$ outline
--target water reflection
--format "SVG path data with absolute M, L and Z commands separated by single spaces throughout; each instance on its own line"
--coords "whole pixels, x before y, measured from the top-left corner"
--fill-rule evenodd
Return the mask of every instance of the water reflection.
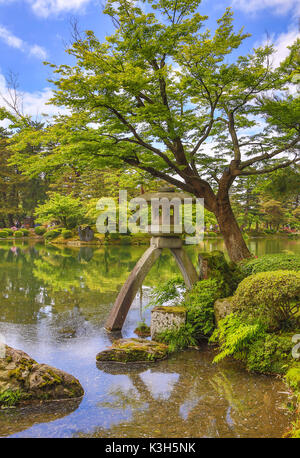
M 116 365 L 112 367 L 95 365 L 95 355 L 120 335 L 106 333 L 103 326 L 118 292 L 137 260 L 145 250 L 144 246 L 87 247 L 78 248 L 46 246 L 40 244 L 32 245 L 20 242 L 14 245 L 7 242 L 0 243 L 0 331 L 5 337 L 8 345 L 24 350 L 39 362 L 47 363 L 69 372 L 79 379 L 86 392 L 81 404 L 71 408 L 46 405 L 32 409 L 16 409 L 12 411 L 0 411 L 0 435 L 19 437 L 70 437 L 80 435 L 114 437 L 176 437 L 219 436 L 223 437 L 280 436 L 290 420 L 289 415 L 279 407 L 287 396 L 278 392 L 286 390 L 281 382 L 271 378 L 248 375 L 234 363 L 227 363 L 216 367 L 211 365 L 212 351 L 204 348 L 200 351 L 187 351 L 157 364 L 132 366 Z M 128 315 L 122 333 L 123 337 L 131 337 L 142 312 L 149 323 L 150 310 L 143 310 L 149 299 L 150 288 L 178 274 L 173 257 L 166 251 L 152 268 Z M 199 250 L 221 248 L 222 241 L 209 241 L 205 247 L 186 247 L 195 264 Z M 254 250 L 271 250 L 275 247 L 257 239 Z M 291 249 L 290 241 L 279 240 L 280 250 Z M 299 240 L 293 251 L 299 251 Z

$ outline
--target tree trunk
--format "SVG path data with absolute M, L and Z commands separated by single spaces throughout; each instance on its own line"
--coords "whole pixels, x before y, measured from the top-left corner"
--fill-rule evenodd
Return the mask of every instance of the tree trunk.
M 238 262 L 246 258 L 251 257 L 251 254 L 247 247 L 242 235 L 241 231 L 232 210 L 229 198 L 228 193 L 217 197 L 217 210 L 215 214 L 224 240 L 227 251 L 231 261 Z

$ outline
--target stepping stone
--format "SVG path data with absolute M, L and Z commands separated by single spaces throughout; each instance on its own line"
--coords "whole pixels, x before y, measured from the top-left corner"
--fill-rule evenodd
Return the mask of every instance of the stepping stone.
M 96 357 L 97 361 L 106 361 L 123 363 L 140 362 L 152 362 L 166 358 L 168 351 L 168 346 L 162 343 L 143 339 L 133 338 L 131 339 L 120 339 L 115 341 L 112 346 L 102 352 L 98 353 Z

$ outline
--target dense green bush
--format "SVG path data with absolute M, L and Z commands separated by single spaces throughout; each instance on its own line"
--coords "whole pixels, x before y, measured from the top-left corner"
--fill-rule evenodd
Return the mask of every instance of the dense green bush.
M 171 330 L 167 330 L 159 334 L 156 338 L 157 341 L 162 342 L 168 345 L 168 351 L 171 353 L 177 351 L 183 350 L 189 346 L 197 346 L 197 341 L 194 335 L 194 328 L 190 323 L 186 323 L 185 326 L 181 326 L 179 329 Z
M 202 280 L 196 283 L 188 294 L 183 304 L 187 309 L 187 322 L 193 327 L 193 336 L 197 339 L 210 336 L 214 328 L 214 302 L 222 296 L 219 282 L 215 279 L 205 279 L 207 280 Z
M 46 232 L 46 228 L 42 226 L 36 226 L 34 230 L 37 235 L 44 235 Z
M 6 230 L 0 230 L 0 238 L 4 238 L 8 237 L 9 234 L 8 233 Z
M 72 237 L 72 231 L 67 229 L 63 229 L 61 232 L 61 234 L 64 239 L 68 239 Z
M 261 272 L 250 276 L 246 278 L 240 283 L 232 300 L 233 307 L 237 311 L 245 313 L 247 316 L 262 319 L 270 328 L 284 328 L 290 326 L 296 326 L 299 319 L 296 315 L 299 311 L 300 303 L 300 272 L 281 270 L 270 272 Z
M 291 270 L 300 271 L 300 255 L 281 253 L 276 254 L 270 254 L 262 256 L 258 258 L 252 258 L 239 264 L 241 271 L 246 275 L 250 275 L 255 273 L 271 271 L 280 270 Z
M 46 232 L 44 236 L 46 240 L 51 240 L 59 236 L 61 232 L 61 230 L 55 229 L 53 230 L 49 230 L 51 231 Z
M 261 321 L 257 319 L 252 319 L 242 314 L 230 314 L 219 322 L 218 329 L 214 331 L 211 341 L 220 343 L 220 353 L 213 359 L 216 363 L 228 356 L 232 356 L 236 359 L 243 361 L 246 365 L 247 370 L 262 373 L 285 373 L 287 364 L 293 363 L 292 351 L 293 343 L 291 334 L 269 333 L 267 332 L 265 324 Z
M 23 234 L 23 236 L 28 236 L 30 232 L 28 229 L 23 229 L 22 227 L 21 231 Z
M 24 236 L 22 230 L 18 230 L 14 232 L 14 237 L 19 238 Z
M 260 320 L 250 320 L 239 314 L 233 314 L 233 313 L 218 322 L 218 327 L 214 332 L 209 342 L 219 343 L 221 352 L 214 358 L 214 362 L 218 362 L 228 356 L 233 356 L 239 359 L 245 358 L 252 342 L 265 335 L 266 327 Z
M 231 262 L 227 263 L 223 252 L 216 250 L 210 252 L 200 252 L 199 255 L 200 270 L 202 271 L 205 263 L 208 277 L 215 279 L 219 282 L 219 285 L 221 293 L 219 297 L 227 297 L 232 295 L 236 289 L 238 285 L 242 280 L 245 276 L 236 264 Z
M 15 233 L 14 232 L 13 230 L 9 228 L 4 228 L 6 229 L 2 229 L 6 232 L 7 232 L 8 235 L 11 236 Z

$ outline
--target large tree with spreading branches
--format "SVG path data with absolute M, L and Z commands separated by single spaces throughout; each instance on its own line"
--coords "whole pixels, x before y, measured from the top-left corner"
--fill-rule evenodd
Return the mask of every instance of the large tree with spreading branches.
M 82 35 L 74 28 L 74 41 L 67 52 L 75 58 L 75 65 L 52 66 L 58 78 L 53 81 L 56 87 L 51 102 L 68 110 L 60 116 L 42 132 L 24 129 L 20 137 L 15 139 L 15 148 L 23 151 L 18 160 L 33 172 L 38 172 L 41 166 L 47 167 L 72 164 L 78 167 L 134 167 L 203 199 L 206 209 L 215 214 L 231 260 L 238 261 L 250 256 L 230 204 L 229 191 L 234 181 L 239 177 L 267 174 L 295 163 L 299 160 L 300 120 L 299 94 L 293 88 L 299 80 L 299 40 L 291 46 L 289 56 L 275 69 L 272 62 L 273 47 L 269 44 L 255 49 L 249 55 L 237 57 L 237 49 L 249 35 L 242 31 L 234 32 L 232 12 L 228 7 L 212 33 L 203 26 L 207 17 L 199 14 L 198 9 L 201 0 L 145 0 L 143 5 L 130 0 L 108 0 L 103 12 L 114 21 L 115 32 L 102 43 L 91 30 Z M 39 145 L 39 160 L 24 157 L 24 147 L 26 143 Z

